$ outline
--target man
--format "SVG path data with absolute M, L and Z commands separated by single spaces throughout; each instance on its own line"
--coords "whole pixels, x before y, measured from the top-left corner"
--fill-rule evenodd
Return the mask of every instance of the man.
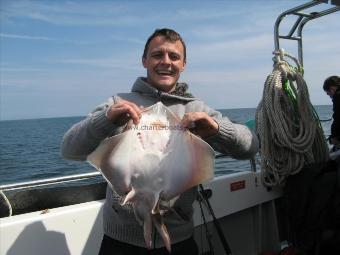
M 192 96 L 188 91 L 188 86 L 184 83 L 179 83 L 180 74 L 184 71 L 186 63 L 186 46 L 180 35 L 172 29 L 158 29 L 150 36 L 145 45 L 142 63 L 147 72 L 146 78 L 141 77 L 136 80 L 131 93 L 119 94 L 110 98 L 107 102 L 97 107 L 86 119 L 75 125 L 65 134 L 62 145 L 62 153 L 65 158 L 77 160 L 84 160 L 99 144 L 103 139 L 122 132 L 128 120 L 132 119 L 135 124 L 139 123 L 142 107 L 147 107 L 160 101 L 169 108 L 182 120 L 181 125 L 185 128 L 189 128 L 194 133 L 206 141 L 216 150 L 240 159 L 251 158 L 258 151 L 258 143 L 257 139 L 248 128 L 242 125 L 232 123 L 228 118 L 222 118 L 222 114 L 205 105 L 202 101 Z M 153 246 L 151 250 L 146 249 L 143 236 L 143 229 L 138 223 L 129 205 L 122 206 L 119 202 L 120 198 L 115 192 L 108 187 L 106 197 L 103 214 L 104 236 L 99 254 L 168 254 L 161 237 L 155 232 L 153 236 Z M 197 186 L 182 193 L 173 206 L 164 216 L 164 221 L 169 233 L 172 244 L 171 254 L 198 254 L 197 246 L 193 238 L 193 209 L 192 205 L 196 197 Z
M 327 95 L 331 97 L 333 102 L 333 122 L 331 126 L 331 134 L 329 138 L 329 140 L 330 144 L 334 145 L 333 150 L 336 150 L 340 148 L 340 77 L 336 76 L 329 76 L 324 82 L 323 88 Z

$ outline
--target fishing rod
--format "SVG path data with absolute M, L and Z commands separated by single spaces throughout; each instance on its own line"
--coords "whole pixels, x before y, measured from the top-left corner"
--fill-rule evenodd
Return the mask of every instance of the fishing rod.
M 205 190 L 202 184 L 199 185 L 199 186 L 201 194 L 206 203 L 208 209 L 213 218 L 213 222 L 216 229 L 221 242 L 227 255 L 232 255 L 232 253 L 228 243 L 223 232 L 219 222 L 215 215 L 208 198 L 207 190 Z
M 210 232 L 209 231 L 206 219 L 205 214 L 203 210 L 202 203 L 204 199 L 202 194 L 200 191 L 198 194 L 198 200 L 201 212 L 201 214 L 205 230 L 205 233 L 209 248 L 210 252 L 210 253 L 205 252 L 205 253 L 202 254 L 209 255 L 214 255 L 214 251 L 212 242 L 211 240 L 212 236 Z

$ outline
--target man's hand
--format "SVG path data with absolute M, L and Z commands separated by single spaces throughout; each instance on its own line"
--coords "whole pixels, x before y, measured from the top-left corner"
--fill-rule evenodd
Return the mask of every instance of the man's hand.
M 330 142 L 331 144 L 336 146 L 340 146 L 340 143 L 339 138 L 338 140 L 335 136 L 334 138 L 330 138 Z
M 214 119 L 204 112 L 194 112 L 190 113 L 186 113 L 183 117 L 182 121 L 181 122 L 182 127 L 187 128 L 193 133 L 203 138 L 205 138 L 209 136 L 211 136 L 217 133 L 219 128 L 218 124 L 214 120 Z
M 130 119 L 131 119 L 136 126 L 139 123 L 141 115 L 141 109 L 135 104 L 131 102 L 121 99 L 118 102 L 110 106 L 106 114 L 107 118 L 115 124 L 119 126 L 126 124 Z

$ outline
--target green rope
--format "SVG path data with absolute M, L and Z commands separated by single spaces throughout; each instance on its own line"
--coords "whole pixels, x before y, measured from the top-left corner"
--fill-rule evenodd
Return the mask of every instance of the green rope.
M 295 90 L 291 87 L 294 86 L 289 79 L 286 79 L 283 85 L 283 90 L 286 95 L 287 95 L 293 106 L 294 112 L 294 122 L 297 123 L 298 123 L 300 119 L 299 110 L 297 99 L 297 96 Z

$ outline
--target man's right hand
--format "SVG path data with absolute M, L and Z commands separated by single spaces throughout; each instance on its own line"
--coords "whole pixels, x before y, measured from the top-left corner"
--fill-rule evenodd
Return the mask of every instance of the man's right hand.
M 119 126 L 121 126 L 125 124 L 131 119 L 136 126 L 139 123 L 141 115 L 141 111 L 139 107 L 135 104 L 131 102 L 121 99 L 118 102 L 110 106 L 107 110 L 106 114 L 107 118 L 115 124 Z

